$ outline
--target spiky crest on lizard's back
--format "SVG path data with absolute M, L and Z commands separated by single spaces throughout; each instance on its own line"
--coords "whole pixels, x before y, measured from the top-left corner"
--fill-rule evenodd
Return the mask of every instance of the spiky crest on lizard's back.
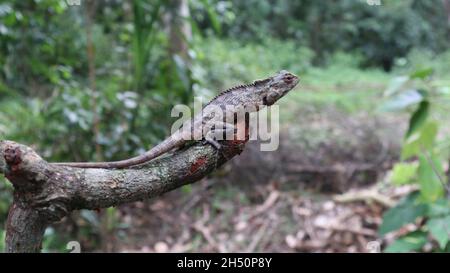
M 264 84 L 270 81 L 270 78 L 266 78 L 268 79 L 257 80 L 252 83 L 247 84 L 243 84 L 232 87 L 221 92 L 210 100 L 205 106 L 205 107 L 207 106 L 213 101 L 219 97 L 223 95 L 232 91 L 238 90 L 240 89 L 245 90 L 245 88 L 252 87 L 257 87 L 261 84 Z

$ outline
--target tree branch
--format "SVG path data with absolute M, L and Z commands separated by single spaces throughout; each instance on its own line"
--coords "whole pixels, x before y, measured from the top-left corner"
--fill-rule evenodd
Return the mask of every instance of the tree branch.
M 40 245 L 46 226 L 51 223 L 59 220 L 74 210 L 103 208 L 154 197 L 182 186 L 199 180 L 242 151 L 245 141 L 223 141 L 223 150 L 219 152 L 210 146 L 199 143 L 166 157 L 156 159 L 147 163 L 127 169 L 114 170 L 106 169 L 84 169 L 59 166 L 46 162 L 29 147 L 10 141 L 0 141 L 0 171 L 14 185 L 14 202 L 11 207 L 8 219 L 6 241 L 6 252 L 35 252 L 40 250 Z

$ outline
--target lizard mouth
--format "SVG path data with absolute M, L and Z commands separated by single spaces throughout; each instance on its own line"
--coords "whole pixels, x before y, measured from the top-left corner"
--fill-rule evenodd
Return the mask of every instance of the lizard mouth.
M 272 106 L 270 105 L 274 104 L 274 101 L 268 101 L 267 96 L 264 96 L 263 99 L 263 105 L 268 106 Z

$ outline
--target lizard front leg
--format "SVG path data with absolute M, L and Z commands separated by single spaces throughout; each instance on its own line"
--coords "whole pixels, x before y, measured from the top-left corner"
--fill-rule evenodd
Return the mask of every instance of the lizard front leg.
M 211 145 L 216 148 L 217 152 L 221 152 L 224 157 L 228 160 L 229 159 L 226 154 L 222 152 L 222 145 L 216 140 L 224 140 L 223 136 L 225 135 L 225 139 L 228 139 L 229 136 L 233 136 L 235 132 L 235 127 L 233 124 L 227 123 L 220 121 L 216 121 L 209 131 L 206 132 L 204 136 L 204 140 Z M 218 157 L 215 163 L 215 168 L 217 168 L 218 161 Z
M 204 137 L 205 141 L 213 146 L 218 150 L 222 149 L 221 148 L 221 144 L 216 140 L 223 140 L 225 134 L 225 139 L 226 139 L 231 136 L 233 136 L 235 132 L 235 128 L 234 124 L 227 123 L 222 121 L 214 121 L 213 125 L 204 135 Z

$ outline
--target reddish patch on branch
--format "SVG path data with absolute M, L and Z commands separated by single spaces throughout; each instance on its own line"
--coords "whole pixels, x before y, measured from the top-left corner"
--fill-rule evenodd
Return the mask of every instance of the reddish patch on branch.
M 4 155 L 5 161 L 10 167 L 11 171 L 16 171 L 18 170 L 18 166 L 22 161 L 22 155 L 21 151 L 19 147 L 7 147 L 5 150 Z
M 194 173 L 203 166 L 204 166 L 207 161 L 207 159 L 204 155 L 203 157 L 198 158 L 191 166 L 189 170 L 189 174 L 193 174 Z
M 247 140 L 239 140 L 235 139 L 233 140 L 232 140 L 228 142 L 230 144 L 228 145 L 236 146 L 244 144 L 249 140 L 245 139 Z

